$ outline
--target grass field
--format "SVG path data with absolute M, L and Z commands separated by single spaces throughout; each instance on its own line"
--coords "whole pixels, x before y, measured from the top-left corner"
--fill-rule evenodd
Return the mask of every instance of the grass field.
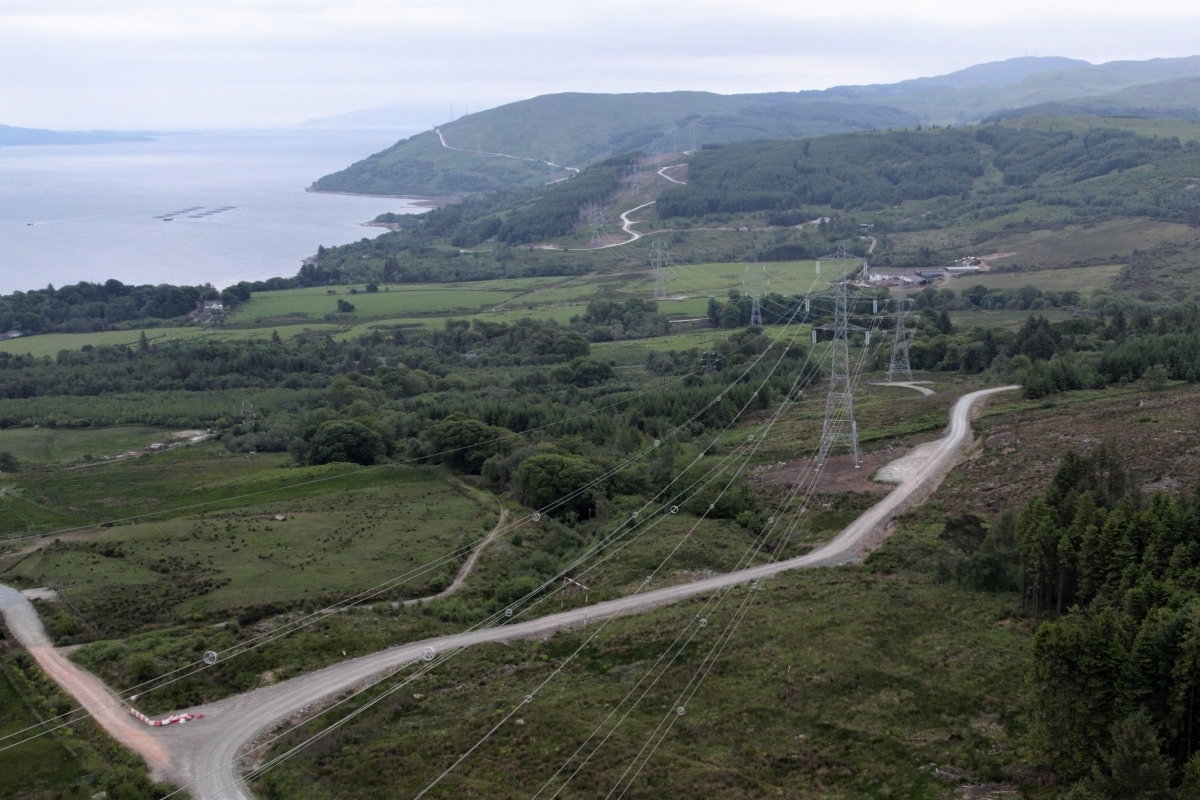
M 676 264 L 667 269 L 666 288 L 668 294 L 697 294 L 722 298 L 733 288 L 748 294 L 752 281 L 753 265 L 744 263 L 717 263 L 713 264 Z M 824 289 L 837 275 L 838 265 L 836 260 L 826 260 L 821 263 L 821 273 L 817 274 L 815 261 L 783 262 L 764 262 L 759 265 L 764 292 L 773 292 L 786 295 L 801 295 Z M 653 277 L 630 285 L 629 291 L 642 291 L 652 296 Z M 842 267 L 848 271 L 861 266 L 861 260 L 848 259 Z
M 78 614 L 82 639 L 129 633 L 147 622 L 161 623 L 226 609 L 271 603 L 288 603 L 369 587 L 454 550 L 465 537 L 477 538 L 494 510 L 482 506 L 431 469 L 387 470 L 374 486 L 296 496 L 236 512 L 209 513 L 204 516 L 145 523 L 93 532 L 83 541 L 58 544 L 32 554 L 9 572 L 10 578 L 59 590 Z M 438 569 L 414 581 L 405 589 L 414 594 L 426 593 L 431 580 L 445 580 L 446 569 Z
M 497 304 L 513 298 L 522 293 L 522 289 L 489 287 L 484 283 L 454 285 L 451 289 L 445 284 L 418 284 L 383 287 L 376 293 L 366 293 L 364 287 L 355 287 L 358 293 L 350 294 L 350 287 L 319 287 L 258 293 L 230 314 L 229 322 L 234 324 L 300 317 L 319 319 L 329 314 L 355 319 L 394 315 L 432 313 L 459 310 L 473 310 Z M 338 313 L 337 302 L 340 298 L 355 305 L 355 311 L 344 314 Z M 511 287 L 511 279 L 500 282 Z
M 389 318 L 360 323 L 333 335 L 336 340 L 350 340 L 370 333 L 375 330 L 380 330 L 386 333 L 397 327 L 417 327 L 433 329 L 443 329 L 448 320 L 479 320 L 491 323 L 512 323 L 523 318 L 532 318 L 536 320 L 554 320 L 562 324 L 569 322 L 570 318 L 584 313 L 587 307 L 580 305 L 573 306 L 521 308 L 516 310 L 430 317 L 421 316 Z
M 1112 280 L 1119 275 L 1123 267 L 1119 265 L 1100 266 L 1000 273 L 984 273 L 962 276 L 951 280 L 948 286 L 959 293 L 976 285 L 982 285 L 995 290 L 1015 289 L 1027 286 L 1034 286 L 1046 292 L 1070 290 L 1078 291 L 1085 296 L 1097 290 L 1107 290 L 1111 288 Z
M 217 444 L 210 443 L 137 458 L 66 471 L 39 471 L 14 475 L 0 500 L 0 534 L 105 521 L 152 513 L 181 516 L 172 509 L 203 505 L 204 511 L 226 510 L 271 503 L 289 504 L 316 495 L 326 495 L 405 481 L 411 471 L 402 468 L 368 469 L 341 462 L 324 466 L 280 469 L 292 463 L 285 454 L 236 455 Z
M 979 244 L 975 254 L 986 257 L 992 254 L 1003 254 L 987 258 L 988 262 L 998 266 L 1017 264 L 1025 267 L 1042 265 L 1049 266 L 1117 256 L 1122 259 L 1136 249 L 1147 249 L 1162 243 L 1190 243 L 1198 240 L 1197 230 L 1186 225 L 1140 218 L 1120 218 L 1088 225 L 1067 225 L 1057 228 L 1002 234 Z
M 21 462 L 42 465 L 80 460 L 85 456 L 104 457 L 144 447 L 152 443 L 174 441 L 170 431 L 146 426 L 115 426 L 106 428 L 77 430 L 45 428 L 12 428 L 0 431 L 0 452 L 9 452 Z
M 31 354 L 37 357 L 56 355 L 61 350 L 78 350 L 85 345 L 136 346 L 143 330 L 68 334 L 60 333 L 44 334 L 0 341 L 0 351 L 16 354 Z M 144 331 L 148 340 L 152 343 L 199 337 L 213 337 L 227 339 L 268 339 L 276 330 L 282 338 L 289 338 L 312 331 L 335 331 L 342 327 L 336 324 L 316 323 L 311 324 L 294 324 L 253 328 L 224 328 L 220 329 L 193 327 L 148 329 Z

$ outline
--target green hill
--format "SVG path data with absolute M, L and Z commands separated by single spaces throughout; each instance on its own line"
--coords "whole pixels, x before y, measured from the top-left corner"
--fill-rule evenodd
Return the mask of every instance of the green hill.
M 481 191 L 523 184 L 536 185 L 567 174 L 542 162 L 581 167 L 610 156 L 661 146 L 668 152 L 678 152 L 707 144 L 783 138 L 915 125 L 918 120 L 911 114 L 876 104 L 824 98 L 806 98 L 793 93 L 724 96 L 700 91 L 611 95 L 572 93 L 541 96 L 461 118 L 440 128 L 449 149 L 442 146 L 435 132 L 424 132 L 314 183 L 314 190 L 385 194 L 439 195 Z M 475 150 L 520 156 L 530 161 L 475 154 Z
M 1023 58 L 978 65 L 947 75 L 914 79 L 888 85 L 846 86 L 820 91 L 729 96 L 703 92 L 612 94 L 566 93 L 536 97 L 464 117 L 440 127 L 446 147 L 435 132 L 424 132 L 314 183 L 313 190 L 381 194 L 445 195 L 478 192 L 520 185 L 534 186 L 570 175 L 554 165 L 581 168 L 602 159 L 635 151 L 681 152 L 705 146 L 934 124 L 968 124 L 1021 109 L 1020 116 L 1034 109 L 1055 113 L 1200 118 L 1200 57 L 1095 64 L 1064 58 Z
M 1128 117 L 1200 121 L 1200 77 L 1186 77 L 1130 87 L 1109 94 L 1079 98 L 1015 109 L 994 114 L 985 121 L 1011 119 L 1034 114 L 1061 116 L 1085 115 L 1111 117 Z
M 977 122 L 1003 112 L 1127 91 L 1126 103 L 1146 89 L 1137 88 L 1172 80 L 1200 77 L 1200 57 L 1115 62 L 1052 69 L 1036 73 L 1015 82 L 1003 82 L 1010 71 L 996 70 L 989 83 L 985 77 L 968 84 L 948 76 L 943 79 L 928 79 L 928 83 L 908 81 L 893 85 L 836 87 L 818 94 L 861 102 L 885 104 L 912 113 L 924 124 L 964 124 Z

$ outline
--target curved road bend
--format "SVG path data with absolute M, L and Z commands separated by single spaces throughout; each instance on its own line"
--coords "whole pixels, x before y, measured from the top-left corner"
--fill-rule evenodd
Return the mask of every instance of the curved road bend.
M 240 780 L 239 755 L 254 739 L 300 711 L 379 674 L 417 660 L 427 646 L 441 652 L 476 644 L 526 637 L 577 627 L 586 621 L 628 614 L 795 569 L 857 562 L 870 547 L 872 534 L 898 513 L 936 487 L 970 437 L 970 413 L 974 404 L 986 396 L 1020 387 L 1008 386 L 972 392 L 959 399 L 951 410 L 949 431 L 928 450 L 928 460 L 908 475 L 907 479 L 827 544 L 806 555 L 685 584 L 676 585 L 502 627 L 446 636 L 399 646 L 339 664 L 284 682 L 190 710 L 207 716 L 202 722 L 153 729 L 155 745 L 165 746 L 170 755 L 170 766 L 158 770 L 159 758 L 152 759 L 156 778 L 187 784 L 192 795 L 203 800 L 248 800 L 254 796 Z M 151 760 L 152 753 L 138 743 L 129 745 Z
M 688 182 L 675 179 L 665 173 L 665 170 L 688 165 L 685 163 L 681 164 L 671 165 L 662 168 L 657 171 L 658 175 L 673 183 L 681 185 L 686 185 Z
M 8 628 L 32 656 L 43 671 L 82 706 L 94 709 L 92 716 L 118 742 L 141 755 L 156 775 L 167 776 L 172 762 L 169 745 L 154 734 L 153 730 L 134 720 L 129 714 L 123 702 L 101 680 L 72 662 L 53 646 L 32 604 L 16 589 L 0 584 L 0 608 Z M 9 746 L 10 742 L 0 742 L 0 746 Z
M 587 248 L 573 248 L 574 251 L 584 251 L 606 249 L 626 245 L 638 240 L 644 235 L 632 229 L 631 226 L 636 224 L 640 221 L 630 221 L 629 215 L 639 210 L 655 204 L 653 200 L 628 210 L 620 215 L 622 223 L 622 231 L 632 237 L 627 240 L 610 244 Z

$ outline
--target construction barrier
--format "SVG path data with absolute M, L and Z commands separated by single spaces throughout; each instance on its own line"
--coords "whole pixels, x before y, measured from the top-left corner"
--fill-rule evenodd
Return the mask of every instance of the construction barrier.
M 151 727 L 161 727 L 172 724 L 182 724 L 194 719 L 200 719 L 204 717 L 203 713 L 198 715 L 187 713 L 173 715 L 164 719 L 157 720 L 153 720 L 149 718 L 135 709 L 129 708 L 131 715 Z

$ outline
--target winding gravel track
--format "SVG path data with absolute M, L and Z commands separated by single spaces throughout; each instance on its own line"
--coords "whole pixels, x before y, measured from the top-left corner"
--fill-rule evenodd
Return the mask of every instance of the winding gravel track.
M 681 181 L 666 174 L 665 170 L 688 165 L 685 163 L 681 164 L 678 164 L 666 166 L 657 171 L 658 175 L 673 183 L 680 185 L 686 185 L 687 181 Z
M 441 144 L 445 149 L 477 155 L 482 155 L 519 160 L 535 163 L 541 163 L 578 174 L 581 169 L 573 167 L 560 165 L 544 159 L 517 156 L 508 154 L 486 151 L 478 151 L 450 146 L 446 141 L 440 128 L 433 128 Z
M 628 210 L 620 215 L 622 223 L 622 230 L 631 237 L 627 240 L 610 244 L 587 248 L 574 248 L 575 251 L 599 250 L 612 248 L 629 244 L 638 240 L 644 235 L 632 229 L 631 226 L 639 223 L 629 219 L 629 215 L 639 210 L 655 204 L 657 202 L 652 200 Z
M 505 626 L 415 642 L 340 663 L 291 680 L 190 710 L 207 715 L 204 721 L 153 729 L 151 740 L 117 737 L 148 759 L 156 778 L 187 786 L 189 793 L 202 800 L 248 800 L 254 796 L 240 779 L 240 760 L 254 740 L 298 713 L 385 672 L 419 660 L 427 647 L 442 653 L 476 644 L 542 635 L 580 626 L 586 621 L 634 613 L 793 569 L 838 565 L 857 561 L 870 549 L 887 522 L 934 490 L 970 437 L 970 413 L 976 402 L 992 394 L 1020 388 L 1009 386 L 972 392 L 959 399 L 951 410 L 949 432 L 928 449 L 928 459 L 889 494 L 828 543 L 807 555 L 685 584 L 668 587 Z M 24 644 L 32 626 L 40 630 L 40 622 L 13 615 L 7 602 L 3 606 L 10 628 Z M 169 764 L 162 765 L 162 749 L 168 753 Z M 14 592 L 24 606 L 29 603 Z

